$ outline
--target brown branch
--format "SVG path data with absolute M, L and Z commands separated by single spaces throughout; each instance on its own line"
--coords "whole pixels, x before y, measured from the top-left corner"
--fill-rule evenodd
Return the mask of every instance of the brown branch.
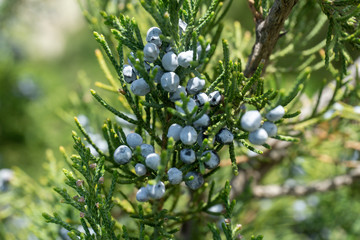
M 273 198 L 282 196 L 287 195 L 298 196 L 302 196 L 310 194 L 316 192 L 324 192 L 336 189 L 340 187 L 353 184 L 356 180 L 360 180 L 360 168 L 356 168 L 347 174 L 337 176 L 333 178 L 320 181 L 316 181 L 309 184 L 305 186 L 296 186 L 290 187 L 286 186 L 272 185 L 263 186 L 259 185 L 253 187 L 253 196 L 256 198 Z
M 256 24 L 256 41 L 253 47 L 251 55 L 249 57 L 246 67 L 243 74 L 247 77 L 251 77 L 259 65 L 261 60 L 264 59 L 266 64 L 275 46 L 280 35 L 280 32 L 283 27 L 285 21 L 288 17 L 292 9 L 296 4 L 299 0 L 275 0 L 275 1 L 270 10 L 268 15 L 265 19 Z M 255 19 L 258 17 L 254 14 Z
M 264 20 L 263 17 L 262 13 L 262 9 L 260 6 L 259 12 L 256 8 L 255 5 L 254 0 L 248 0 L 248 4 L 250 9 L 252 13 L 254 18 L 254 22 L 257 24 Z

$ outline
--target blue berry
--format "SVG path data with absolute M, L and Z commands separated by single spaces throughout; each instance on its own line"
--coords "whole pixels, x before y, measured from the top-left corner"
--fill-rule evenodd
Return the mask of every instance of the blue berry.
M 186 106 L 189 113 L 191 113 L 195 107 L 196 105 L 196 103 L 194 99 L 190 98 Z M 183 100 L 178 100 L 180 101 L 176 101 L 180 103 L 180 105 L 179 107 L 176 103 L 175 108 L 179 113 L 185 114 L 185 112 L 182 107 L 183 102 L 181 101 Z
M 132 152 L 130 148 L 128 146 L 124 145 L 120 145 L 114 152 L 114 161 L 119 164 L 125 164 L 129 162 L 132 156 Z
M 142 138 L 139 134 L 135 133 L 129 133 L 126 137 L 126 141 L 128 145 L 132 148 L 136 148 L 134 147 L 139 146 L 143 143 L 143 140 Z
M 203 49 L 200 43 L 198 43 L 197 46 L 197 52 L 198 56 L 200 56 L 203 50 Z M 210 50 L 210 45 L 209 43 L 206 47 L 205 52 L 206 53 L 208 53 Z
M 145 160 L 145 162 L 147 166 L 155 171 L 157 171 L 161 161 L 160 156 L 156 153 L 152 153 L 148 154 Z
M 190 149 L 182 149 L 180 152 L 180 160 L 186 164 L 190 164 L 194 162 L 195 162 L 196 158 L 196 156 L 194 150 Z
M 128 83 L 132 83 L 135 79 L 136 81 L 136 74 L 132 66 L 130 65 L 125 64 L 123 68 L 123 72 L 124 80 Z
M 175 184 L 180 184 L 182 182 L 182 178 L 183 174 L 180 170 L 174 167 L 175 168 L 170 168 L 167 173 L 168 175 L 168 179 L 170 183 L 170 184 L 177 185 Z
M 163 74 L 161 78 L 161 85 L 165 91 L 170 92 L 175 92 L 178 88 L 180 81 L 179 77 L 176 73 L 172 72 L 167 72 Z
M 135 95 L 140 96 L 144 96 L 150 92 L 150 88 L 149 86 L 143 78 L 141 78 L 136 80 L 131 83 L 131 90 Z
M 178 58 L 178 64 L 183 67 L 186 68 L 188 68 L 189 67 L 191 62 L 193 59 L 193 51 L 190 50 L 190 51 L 183 52 L 179 53 Z
M 136 196 L 137 201 L 141 202 L 145 202 L 149 200 L 149 193 L 147 187 L 142 187 L 137 191 Z
M 221 99 L 221 95 L 219 91 L 215 91 L 209 94 L 209 101 L 211 106 L 216 106 L 220 103 Z
M 250 110 L 252 111 L 248 111 L 242 116 L 241 121 L 241 125 L 243 129 L 250 132 L 254 131 L 260 127 L 262 118 L 260 112 L 256 110 Z
M 141 151 L 141 155 L 146 158 L 149 154 L 154 153 L 154 147 L 152 145 L 146 144 L 142 144 L 140 145 Z
M 157 83 L 161 83 L 161 78 L 164 73 L 162 69 L 159 65 L 155 65 L 152 71 L 155 71 L 153 70 L 157 69 L 156 76 L 155 74 L 154 81 Z
M 280 105 L 278 105 L 278 106 L 267 113 L 266 116 L 267 119 L 272 122 L 280 120 L 285 114 L 285 109 Z
M 268 137 L 268 135 L 266 131 L 262 128 L 260 128 L 252 132 L 250 132 L 248 138 L 251 143 L 257 145 L 261 145 L 265 143 Z
M 171 137 L 175 140 L 173 141 L 178 141 L 180 138 L 180 134 L 183 128 L 183 127 L 178 124 L 175 123 L 171 125 L 168 130 L 167 137 L 169 138 Z
M 203 106 L 206 102 L 209 102 L 209 98 L 207 94 L 205 93 L 200 93 L 198 94 L 194 97 L 194 98 L 196 102 L 199 107 Z
M 191 171 L 185 175 L 185 182 L 185 183 L 190 189 L 195 190 L 199 188 L 204 184 L 204 180 L 203 176 L 199 173 Z M 193 179 L 191 180 L 188 179 L 191 177 L 193 177 Z
M 171 72 L 175 71 L 178 66 L 178 58 L 175 53 L 171 52 L 169 52 L 165 54 L 162 59 L 162 63 L 163 67 L 166 71 L 170 71 Z
M 234 138 L 233 134 L 228 130 L 229 129 L 224 128 L 219 131 L 219 132 L 216 136 L 216 141 L 217 141 L 222 144 L 229 144 L 233 142 Z
M 150 62 L 154 62 L 158 57 L 160 52 L 158 47 L 153 43 L 147 43 L 144 48 L 143 50 L 144 54 L 144 60 Z
M 157 27 L 151 27 L 147 32 L 146 41 L 150 43 L 153 43 L 159 47 L 162 45 L 162 40 L 161 42 L 160 36 L 162 33 L 161 29 Z
M 197 133 L 195 129 L 191 126 L 185 126 L 180 133 L 180 138 L 183 144 L 187 145 L 191 145 L 195 143 L 197 139 Z
M 193 126 L 198 129 L 200 128 L 209 126 L 210 122 L 210 119 L 208 115 L 206 114 L 205 114 L 202 116 L 197 120 L 193 122 Z
M 135 171 L 138 176 L 142 176 L 146 174 L 147 171 L 145 165 L 141 164 L 142 163 L 137 163 L 135 166 Z
M 276 136 L 277 134 L 277 127 L 274 123 L 266 121 L 262 126 L 262 127 L 267 133 L 269 137 Z
M 150 197 L 151 198 L 155 199 L 159 199 L 163 197 L 165 193 L 165 186 L 163 182 L 161 180 L 154 185 L 148 184 L 146 188 L 147 188 L 148 194 Z
M 191 94 L 195 94 L 199 92 L 204 88 L 205 84 L 205 80 L 203 79 L 197 78 L 199 77 L 194 77 L 189 80 L 186 87 L 188 93 Z
M 187 25 L 188 24 L 181 19 L 179 19 L 179 21 L 178 26 L 179 24 L 180 35 L 182 35 L 182 33 L 186 31 Z
M 186 97 L 187 95 L 187 91 L 186 93 L 185 87 L 179 85 L 176 91 L 172 93 L 170 93 L 170 100 L 173 102 L 177 102 L 175 101 L 181 100 L 181 98 L 180 94 L 183 93 Z
M 204 162 L 204 163 L 206 167 L 207 168 L 212 169 L 218 166 L 220 162 L 220 159 L 218 155 L 215 151 L 211 150 L 207 151 L 205 151 L 202 155 L 202 156 L 206 156 L 209 152 L 210 154 L 210 159 L 208 161 Z

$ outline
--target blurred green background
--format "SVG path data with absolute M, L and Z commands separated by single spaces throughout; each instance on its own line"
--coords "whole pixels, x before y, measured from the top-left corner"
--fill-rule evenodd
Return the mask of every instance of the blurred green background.
M 116 104 L 117 100 L 114 95 L 96 87 L 95 82 L 107 82 L 99 66 L 94 53 L 98 46 L 92 35 L 92 30 L 86 22 L 76 0 L 0 0 L 0 169 L 18 167 L 38 181 L 47 174 L 43 168 L 47 149 L 53 150 L 56 159 L 63 160 L 58 149 L 62 145 L 70 154 L 72 146 L 71 131 L 75 129 L 74 116 L 86 116 L 93 133 L 100 133 L 103 121 L 107 118 L 115 119 L 112 115 L 102 109 L 91 97 L 88 89 L 93 88 L 99 91 L 103 97 Z M 267 199 L 254 201 L 239 206 L 236 220 L 243 225 L 245 235 L 254 232 L 265 235 L 265 239 L 360 239 L 360 220 L 357 216 L 360 212 L 358 185 L 324 194 L 315 194 L 302 198 L 284 197 L 274 200 Z M 352 120 L 328 123 L 319 127 L 339 142 L 313 136 L 304 139 L 304 143 L 289 150 L 289 157 L 265 179 L 264 183 L 281 183 L 292 180 L 304 183 L 314 179 L 323 179 L 349 170 L 338 162 L 345 160 L 359 160 L 359 153 L 351 149 L 344 150 L 343 143 L 348 140 L 360 141 L 360 123 Z M 242 52 L 236 52 L 235 47 L 243 42 L 233 43 L 232 56 L 250 53 L 251 49 L 254 24 L 246 1 L 235 1 L 225 21 L 225 37 L 233 35 L 234 21 L 241 22 L 243 38 L 248 40 Z M 331 80 L 331 76 L 323 68 L 311 75 L 312 88 L 308 88 L 309 95 L 320 84 L 322 79 Z M 133 14 L 140 24 L 144 33 L 151 24 L 142 21 L 140 10 L 129 8 L 129 14 Z M 317 149 L 318 154 L 328 155 L 334 160 L 331 164 L 322 162 L 308 154 L 313 149 Z M 295 75 L 291 72 L 283 75 L 280 84 L 286 86 L 294 81 Z M 297 55 L 290 55 L 277 65 L 278 67 L 296 59 Z M 326 25 L 319 33 L 318 38 L 323 39 L 326 32 Z M 288 44 L 279 40 L 278 48 Z M 128 7 L 119 0 L 121 9 Z M 62 177 L 61 169 L 57 174 Z M 354 56 L 359 54 L 353 51 Z M 224 171 L 224 176 L 229 172 Z

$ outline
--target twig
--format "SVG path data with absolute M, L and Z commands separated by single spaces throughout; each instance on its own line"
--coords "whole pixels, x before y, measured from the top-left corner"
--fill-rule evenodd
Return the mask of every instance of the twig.
M 253 187 L 253 194 L 255 198 L 273 198 L 282 196 L 287 195 L 298 196 L 302 196 L 310 194 L 316 192 L 324 192 L 335 189 L 339 188 L 339 187 L 353 184 L 355 181 L 360 179 L 360 167 L 349 172 L 349 174 L 340 175 L 333 178 L 328 179 L 321 181 L 316 181 L 309 184 L 305 186 L 292 186 L 294 187 L 275 185 L 270 185 L 264 186 L 258 185 Z
M 296 4 L 299 0 L 275 0 L 275 1 L 271 8 L 267 17 L 263 21 L 259 21 L 256 25 L 256 41 L 253 47 L 251 55 L 249 57 L 244 74 L 246 77 L 250 77 L 255 71 L 259 65 L 261 60 L 263 59 L 267 62 L 279 38 L 280 32 L 283 27 L 285 21 L 288 17 L 292 9 Z M 258 18 L 254 14 L 255 19 Z M 250 5 L 251 0 L 250 0 L 248 5 Z

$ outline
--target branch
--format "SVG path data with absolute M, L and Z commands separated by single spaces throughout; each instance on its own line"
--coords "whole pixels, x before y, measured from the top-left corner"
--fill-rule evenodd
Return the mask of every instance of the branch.
M 321 181 L 316 181 L 309 184 L 305 186 L 296 186 L 290 187 L 286 186 L 272 185 L 263 186 L 259 185 L 253 187 L 253 194 L 255 198 L 273 198 L 282 196 L 286 195 L 301 196 L 307 195 L 316 192 L 324 192 L 336 189 L 342 186 L 350 185 L 354 183 L 355 181 L 360 179 L 360 166 L 347 174 L 334 177 L 335 178 L 328 179 Z
M 292 9 L 299 0 L 275 0 L 275 1 L 269 12 L 268 16 L 262 21 L 256 24 L 256 41 L 253 47 L 251 55 L 249 57 L 244 74 L 247 77 L 251 77 L 259 65 L 261 60 L 263 59 L 267 62 L 279 38 L 281 29 L 282 29 L 285 21 L 290 14 Z M 255 19 L 258 18 L 254 14 Z M 249 0 L 249 5 L 251 2 Z

